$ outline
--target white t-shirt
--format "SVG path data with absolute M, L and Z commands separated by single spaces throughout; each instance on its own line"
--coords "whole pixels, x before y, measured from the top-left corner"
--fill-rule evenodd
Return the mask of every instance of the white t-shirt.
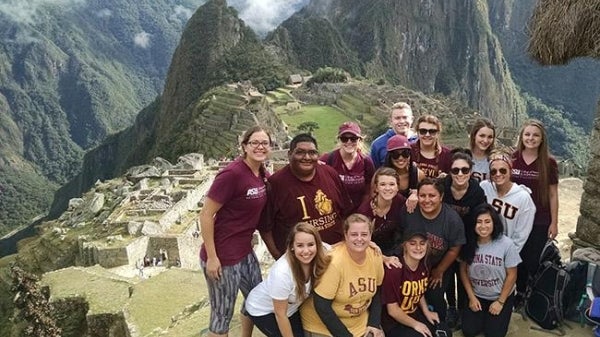
M 302 302 L 297 301 L 296 296 L 296 288 L 292 273 L 288 262 L 287 253 L 282 256 L 272 265 L 267 278 L 258 285 L 251 291 L 246 300 L 246 309 L 251 316 L 262 316 L 274 313 L 273 300 L 288 300 L 287 316 L 290 317 L 298 310 Z M 305 291 L 307 295 L 310 293 L 311 287 L 310 281 L 305 284 Z

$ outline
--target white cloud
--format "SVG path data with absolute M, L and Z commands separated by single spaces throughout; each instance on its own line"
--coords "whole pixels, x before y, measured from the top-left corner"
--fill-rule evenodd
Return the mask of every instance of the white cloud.
M 107 7 L 96 12 L 96 16 L 100 17 L 101 18 L 106 18 L 112 16 L 112 11 L 109 9 Z
M 260 35 L 264 35 L 278 26 L 282 22 L 308 3 L 310 0 L 231 0 L 227 2 L 238 10 L 240 18 L 244 20 L 247 25 Z
M 85 4 L 87 0 L 30 0 L 26 1 L 20 0 L 3 0 L 0 4 L 0 12 L 6 15 L 11 20 L 19 22 L 33 24 L 35 21 L 35 17 L 40 14 L 39 9 L 44 6 L 60 6 L 61 8 L 68 9 L 75 6 L 79 6 Z
M 173 8 L 174 13 L 169 18 L 173 21 L 179 21 L 183 23 L 187 22 L 192 15 L 193 14 L 193 10 L 185 7 L 181 5 L 178 5 Z
M 144 31 L 142 31 L 134 36 L 134 44 L 139 47 L 144 48 L 144 49 L 149 47 L 151 34 L 148 33 Z

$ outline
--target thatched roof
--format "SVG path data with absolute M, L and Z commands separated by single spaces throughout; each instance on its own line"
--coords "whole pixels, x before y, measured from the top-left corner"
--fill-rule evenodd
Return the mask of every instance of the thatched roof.
M 539 0 L 529 23 L 530 38 L 528 51 L 533 58 L 545 65 L 565 64 L 572 58 L 586 56 L 600 58 L 600 0 Z

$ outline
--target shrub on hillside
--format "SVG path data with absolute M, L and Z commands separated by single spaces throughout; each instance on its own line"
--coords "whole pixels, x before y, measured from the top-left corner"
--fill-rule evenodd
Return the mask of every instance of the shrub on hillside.
M 314 83 L 339 83 L 348 81 L 349 77 L 348 73 L 342 69 L 338 68 L 328 67 L 319 68 L 312 77 L 308 80 L 307 84 L 309 87 Z

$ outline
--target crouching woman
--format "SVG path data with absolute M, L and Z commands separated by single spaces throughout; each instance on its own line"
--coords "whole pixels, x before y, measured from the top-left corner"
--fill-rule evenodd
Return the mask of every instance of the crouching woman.
M 266 279 L 251 291 L 246 301 L 246 309 L 255 326 L 268 337 L 303 337 L 304 333 L 299 313 L 299 307 L 308 296 L 312 288 L 318 284 L 320 277 L 324 272 L 330 260 L 326 252 L 317 229 L 307 223 L 302 222 L 294 226 L 287 239 L 287 248 L 285 254 L 273 264 Z
M 315 287 L 312 296 L 301 308 L 301 315 L 306 337 L 361 337 L 367 335 L 375 337 L 383 337 L 383 332 L 380 327 L 381 310 L 380 289 L 384 275 L 383 257 L 370 247 L 373 224 L 367 217 L 361 214 L 351 214 L 344 223 L 344 242 L 333 247 L 330 253 L 332 260 L 319 282 Z
M 462 317 L 463 324 L 462 330 L 465 337 L 473 337 L 481 333 L 486 337 L 502 337 L 506 336 L 513 306 L 515 285 L 517 276 L 517 266 L 521 261 L 517 247 L 511 239 L 504 235 L 502 223 L 494 208 L 488 204 L 483 204 L 476 207 L 473 211 L 476 222 L 474 230 L 476 235 L 476 241 L 468 243 L 463 249 L 462 256 L 463 260 L 460 265 L 460 276 L 464 285 L 469 301 L 468 308 L 464 309 Z

